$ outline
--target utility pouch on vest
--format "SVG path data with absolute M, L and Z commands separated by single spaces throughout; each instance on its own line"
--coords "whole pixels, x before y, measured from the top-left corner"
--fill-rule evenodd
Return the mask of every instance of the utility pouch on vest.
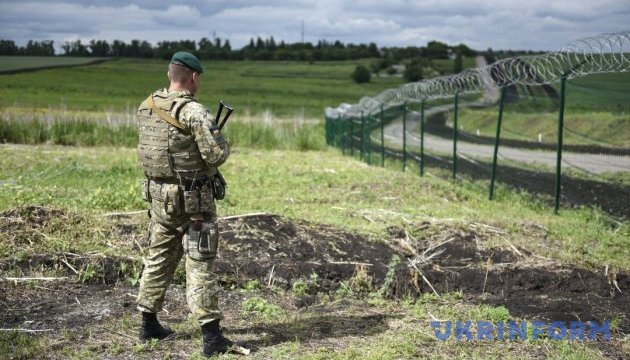
M 208 184 L 204 185 L 199 191 L 200 197 L 200 208 L 201 212 L 211 212 L 215 210 L 213 200 L 213 193 L 212 193 L 210 188 L 208 187 L 212 185 L 208 183 Z
M 189 227 L 186 250 L 189 257 L 194 260 L 201 261 L 209 260 L 215 257 L 217 252 L 219 232 L 218 229 L 218 224 L 213 222 L 197 221 L 193 221 Z
M 189 191 L 184 191 L 184 210 L 186 214 L 196 214 L 201 212 L 200 207 L 200 195 L 199 190 L 191 190 Z
M 151 198 L 149 186 L 150 186 L 150 181 L 147 179 L 143 179 L 141 185 L 141 190 L 142 200 L 144 201 L 151 202 Z
M 164 205 L 165 213 L 171 215 L 179 215 L 181 212 L 181 201 L 180 186 L 173 184 L 164 184 L 162 190 L 164 194 Z

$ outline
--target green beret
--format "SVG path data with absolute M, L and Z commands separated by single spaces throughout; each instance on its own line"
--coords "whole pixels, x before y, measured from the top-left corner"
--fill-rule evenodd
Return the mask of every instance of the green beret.
M 179 51 L 172 56 L 171 63 L 188 67 L 188 68 L 203 74 L 203 68 L 198 58 L 192 54 L 188 52 L 183 51 Z

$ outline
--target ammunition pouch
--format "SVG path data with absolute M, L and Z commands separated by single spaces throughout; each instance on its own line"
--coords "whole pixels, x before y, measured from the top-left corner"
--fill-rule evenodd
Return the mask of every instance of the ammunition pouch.
M 188 231 L 186 243 L 186 253 L 191 259 L 199 261 L 206 261 L 215 258 L 217 251 L 219 234 L 218 225 L 216 222 L 204 221 L 193 221 L 190 225 Z
M 225 197 L 225 195 L 227 184 L 221 173 L 217 170 L 217 174 L 213 177 L 212 182 L 212 188 L 214 196 L 215 199 L 219 200 L 223 200 Z
M 158 204 L 164 207 L 165 213 L 169 215 L 181 215 L 185 214 L 190 215 L 194 214 L 215 212 L 213 191 L 211 189 L 212 184 L 205 177 L 205 181 L 199 179 L 193 182 L 186 182 L 185 180 L 183 185 L 168 183 L 163 183 L 153 180 L 143 180 L 142 185 L 143 200 L 151 202 L 154 206 Z

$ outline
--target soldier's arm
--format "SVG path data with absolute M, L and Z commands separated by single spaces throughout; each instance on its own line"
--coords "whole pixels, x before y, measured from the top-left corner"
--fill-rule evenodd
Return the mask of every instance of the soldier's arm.
M 209 167 L 218 167 L 226 161 L 230 153 L 230 148 L 227 141 L 216 127 L 216 122 L 214 118 L 203 105 L 193 102 L 185 105 L 180 112 L 179 118 L 182 123 L 189 128 L 197 144 L 202 157 Z

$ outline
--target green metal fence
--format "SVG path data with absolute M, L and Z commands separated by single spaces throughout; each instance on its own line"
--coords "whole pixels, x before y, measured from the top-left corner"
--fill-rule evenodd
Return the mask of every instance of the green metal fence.
M 557 213 L 562 203 L 568 206 L 585 205 L 598 206 L 617 217 L 630 218 L 630 72 L 592 75 L 571 79 L 563 76 L 558 84 L 534 86 L 512 85 L 477 93 L 456 94 L 450 98 L 428 99 L 417 101 L 408 101 L 396 106 L 381 105 L 379 111 L 359 116 L 326 117 L 327 144 L 341 148 L 344 154 L 355 156 L 369 164 L 379 166 L 398 162 L 403 170 L 416 169 L 421 176 L 427 173 L 446 178 L 456 179 L 484 188 L 491 200 L 496 196 L 497 186 L 510 186 L 549 196 Z

